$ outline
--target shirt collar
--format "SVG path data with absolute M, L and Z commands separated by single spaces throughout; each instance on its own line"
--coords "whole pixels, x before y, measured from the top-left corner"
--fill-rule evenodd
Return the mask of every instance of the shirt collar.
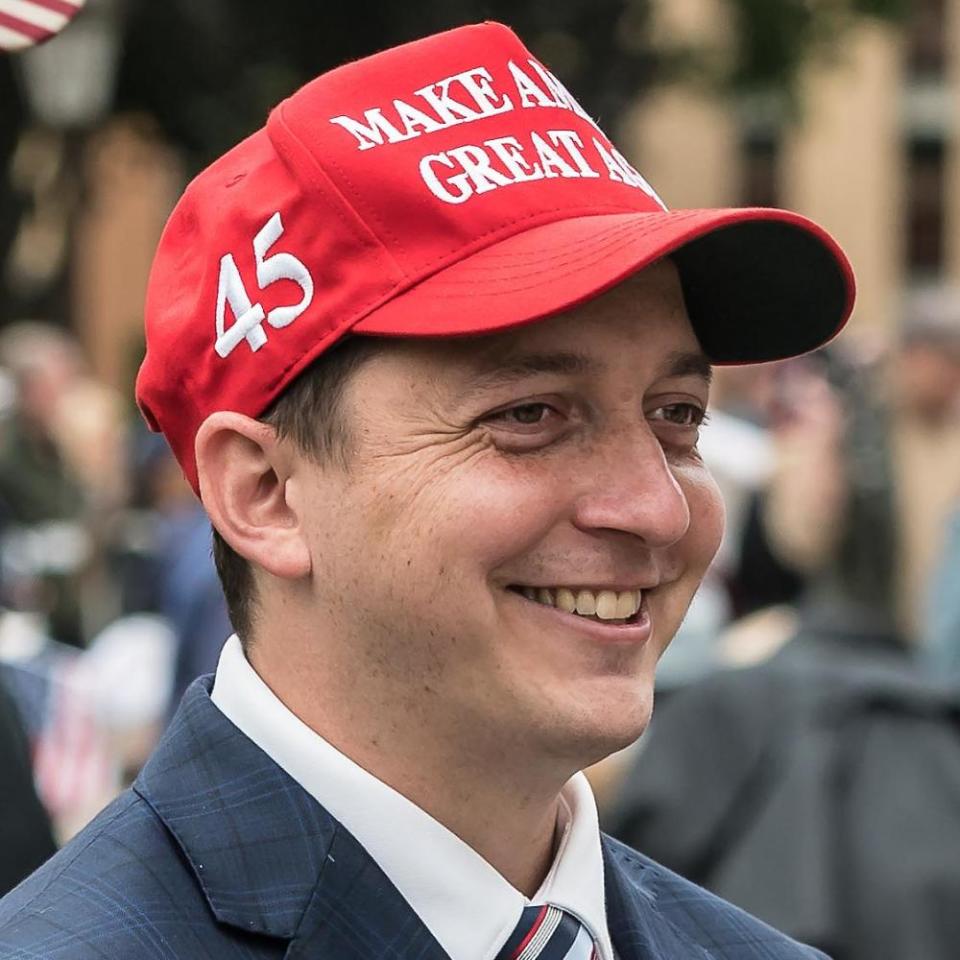
M 560 837 L 553 865 L 534 899 L 529 901 L 462 840 L 419 807 L 348 758 L 307 726 L 278 699 L 248 662 L 235 635 L 226 642 L 218 664 L 212 700 L 225 716 L 340 822 L 369 853 L 453 960 L 492 960 L 513 931 L 525 906 L 548 901 L 573 913 L 585 924 L 599 944 L 603 960 L 614 960 L 605 914 L 603 863 L 596 804 L 586 776 L 579 772 L 565 786 L 561 794 Z

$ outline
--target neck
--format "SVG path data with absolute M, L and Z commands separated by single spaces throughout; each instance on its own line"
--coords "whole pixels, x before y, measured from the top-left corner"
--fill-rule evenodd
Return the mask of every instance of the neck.
M 414 717 L 409 709 L 385 716 L 371 705 L 371 698 L 331 690 L 320 675 L 315 675 L 294 657 L 275 657 L 263 649 L 269 645 L 254 644 L 250 656 L 252 666 L 272 690 L 299 719 L 352 760 L 421 808 L 471 847 L 518 890 L 531 898 L 540 887 L 553 863 L 560 793 L 572 770 L 534 767 L 528 751 L 520 750 L 514 759 L 501 741 L 471 735 L 468 742 L 453 733 L 448 718 L 432 716 L 418 703 Z M 375 702 L 395 703 L 397 698 L 380 695 Z M 424 738 L 424 731 L 441 732 L 448 735 Z
M 452 770 L 449 764 L 439 764 L 435 771 L 426 770 L 421 751 L 415 771 L 398 752 L 390 760 L 379 756 L 361 764 L 421 808 L 466 843 L 514 887 L 528 897 L 533 897 L 541 886 L 554 861 L 560 788 L 541 796 L 530 795 L 520 786 L 506 784 L 503 769 L 482 774 L 477 768 Z

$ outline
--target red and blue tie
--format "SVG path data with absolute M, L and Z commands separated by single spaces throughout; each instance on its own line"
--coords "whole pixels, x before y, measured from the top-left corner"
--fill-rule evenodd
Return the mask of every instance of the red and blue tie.
M 528 906 L 523 911 L 518 925 L 498 955 L 496 960 L 598 960 L 599 954 L 593 939 L 587 929 L 571 914 L 553 905 Z

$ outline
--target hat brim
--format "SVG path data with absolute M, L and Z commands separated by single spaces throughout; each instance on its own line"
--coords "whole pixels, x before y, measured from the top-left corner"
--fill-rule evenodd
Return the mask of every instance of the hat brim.
M 431 275 L 374 311 L 352 327 L 356 334 L 413 337 L 475 335 L 502 330 L 558 314 L 596 296 L 664 256 L 672 255 L 679 271 L 688 313 L 703 350 L 713 363 L 726 364 L 763 362 L 799 355 L 823 345 L 840 331 L 852 311 L 855 289 L 852 267 L 838 244 L 818 225 L 796 213 L 768 208 L 737 208 L 580 216 L 538 225 L 488 246 Z

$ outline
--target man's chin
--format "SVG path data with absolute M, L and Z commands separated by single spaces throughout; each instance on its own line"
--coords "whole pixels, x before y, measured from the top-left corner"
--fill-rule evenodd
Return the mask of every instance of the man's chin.
M 652 696 L 648 708 L 640 715 L 614 723 L 609 723 L 598 733 L 596 747 L 592 757 L 588 762 L 592 764 L 632 745 L 644 734 L 650 722 L 652 711 Z
M 644 733 L 651 719 L 653 704 L 653 687 L 642 680 L 634 678 L 631 689 L 610 689 L 606 691 L 597 691 L 595 696 L 575 710 L 568 711 L 562 720 L 559 716 L 549 735 L 558 751 L 575 760 L 577 768 L 583 768 L 631 745 Z

